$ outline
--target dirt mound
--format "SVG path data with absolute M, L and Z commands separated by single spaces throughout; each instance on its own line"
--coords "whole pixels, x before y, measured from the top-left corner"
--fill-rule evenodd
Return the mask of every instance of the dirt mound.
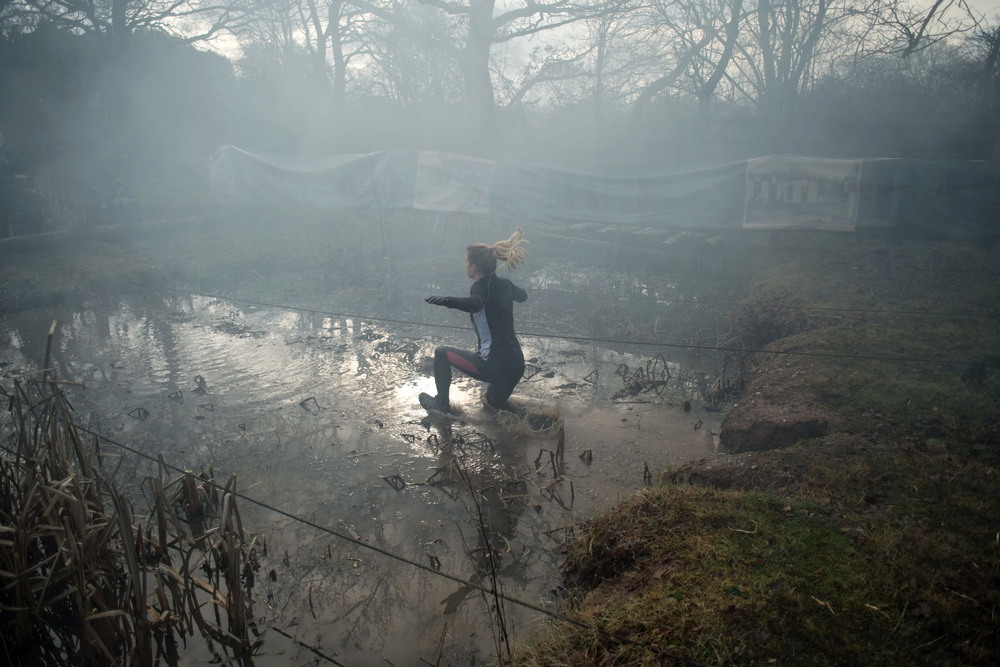
M 836 417 L 805 379 L 817 370 L 808 357 L 781 355 L 763 355 L 743 398 L 727 415 L 723 423 L 720 438 L 721 448 L 728 453 L 768 450 L 787 447 L 801 440 L 820 437 L 831 431 Z M 795 344 L 794 338 L 784 341 L 783 350 Z

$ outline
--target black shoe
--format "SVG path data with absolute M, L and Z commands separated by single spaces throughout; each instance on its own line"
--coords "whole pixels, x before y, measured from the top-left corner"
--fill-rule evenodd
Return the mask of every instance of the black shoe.
M 450 405 L 440 400 L 440 398 L 436 396 L 433 397 L 426 393 L 420 393 L 418 397 L 419 402 L 422 407 L 429 412 L 450 413 Z

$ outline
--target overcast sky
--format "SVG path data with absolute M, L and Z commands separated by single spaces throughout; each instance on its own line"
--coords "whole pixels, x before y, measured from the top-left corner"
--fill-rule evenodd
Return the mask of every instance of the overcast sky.
M 240 50 L 235 38 L 229 34 L 221 34 L 208 47 L 232 60 L 240 57 Z M 976 12 L 984 15 L 994 23 L 1000 20 L 1000 0 L 966 0 L 967 4 Z M 921 7 L 928 8 L 933 5 L 934 0 L 915 0 Z M 500 0 L 497 4 L 498 8 L 505 4 L 504 0 Z M 959 4 L 959 0 L 951 0 L 954 6 Z M 962 11 L 960 8 L 953 11 Z
M 969 4 L 975 9 L 989 16 L 993 16 L 1000 11 L 1000 0 L 968 0 Z

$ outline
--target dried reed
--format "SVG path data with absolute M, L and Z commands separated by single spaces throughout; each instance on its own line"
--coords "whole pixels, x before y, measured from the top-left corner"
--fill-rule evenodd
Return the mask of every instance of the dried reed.
M 220 498 L 211 470 L 167 481 L 168 466 L 161 458 L 156 476 L 147 477 L 140 486 L 149 512 L 136 514 L 131 500 L 115 486 L 96 437 L 87 444 L 73 421 L 72 407 L 49 369 L 40 380 L 15 380 L 0 389 L 9 409 L 0 416 L 0 631 L 0 658 L 9 663 L 33 659 L 49 665 L 103 664 L 153 665 L 164 653 L 176 655 L 177 639 L 198 638 L 220 645 L 240 663 L 247 663 L 260 642 L 254 623 L 252 591 L 260 557 L 267 550 L 261 537 L 246 534 L 235 502 L 236 480 L 231 477 Z

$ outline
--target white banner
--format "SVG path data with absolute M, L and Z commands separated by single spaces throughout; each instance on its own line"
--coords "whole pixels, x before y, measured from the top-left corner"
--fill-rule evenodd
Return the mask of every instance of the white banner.
M 490 209 L 490 194 L 495 166 L 495 161 L 446 153 L 420 151 L 417 155 L 417 165 L 413 209 L 489 214 Z
M 743 228 L 756 230 L 777 229 L 811 229 L 854 232 L 857 221 L 862 161 L 813 158 L 780 155 L 748 160 L 746 172 L 746 203 Z

